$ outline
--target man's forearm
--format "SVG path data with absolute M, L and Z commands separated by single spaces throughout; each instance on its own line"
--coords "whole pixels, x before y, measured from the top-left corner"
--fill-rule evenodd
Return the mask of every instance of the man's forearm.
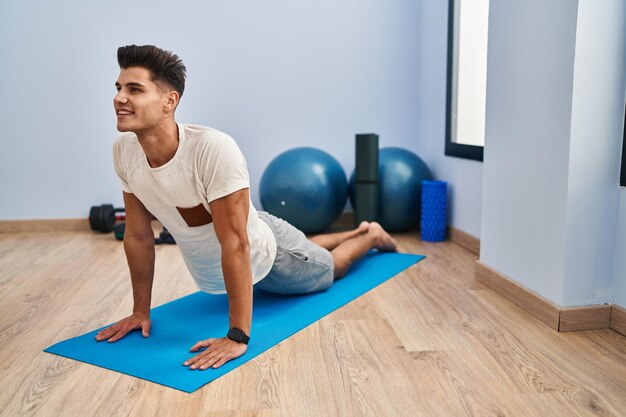
M 236 327 L 242 330 L 249 335 L 251 326 L 252 316 L 252 278 L 249 248 L 244 245 L 231 249 L 222 247 L 222 266 L 227 293 L 229 301 L 229 311 L 230 327 Z
M 152 236 L 138 237 L 130 235 L 124 237 L 124 247 L 129 267 L 131 278 L 134 304 L 133 313 L 139 312 L 149 314 L 151 303 L 151 295 L 154 273 L 155 252 L 154 245 L 154 239 Z

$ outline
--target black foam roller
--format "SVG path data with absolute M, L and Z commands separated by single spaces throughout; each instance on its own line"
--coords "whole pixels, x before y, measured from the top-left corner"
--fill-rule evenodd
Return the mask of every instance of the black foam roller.
M 356 203 L 355 212 L 355 222 L 357 227 L 362 221 L 378 221 L 379 217 L 379 185 L 377 182 L 361 183 L 355 183 L 355 199 Z
M 355 187 L 355 222 L 357 226 L 362 221 L 377 221 L 379 214 L 379 195 L 378 172 L 379 165 L 378 150 L 378 135 L 374 134 L 356 134 L 356 141 Z
M 379 149 L 378 140 L 378 135 L 374 134 L 356 134 L 356 155 L 355 178 L 356 182 L 365 181 L 378 181 L 378 153 Z

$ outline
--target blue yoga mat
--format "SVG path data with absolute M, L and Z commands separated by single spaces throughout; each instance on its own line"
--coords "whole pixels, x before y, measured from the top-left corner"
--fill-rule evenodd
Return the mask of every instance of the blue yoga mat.
M 283 340 L 368 291 L 424 258 L 420 255 L 392 253 L 380 253 L 373 251 L 352 266 L 348 274 L 326 291 L 305 295 L 286 296 L 255 290 L 250 346 L 244 355 L 227 363 L 218 369 L 190 370 L 181 363 L 197 354 L 188 351 L 199 340 L 224 337 L 228 330 L 228 300 L 226 295 L 214 295 L 198 292 L 152 309 L 151 314 L 152 325 L 149 338 L 144 338 L 139 331 L 134 331 L 115 343 L 96 342 L 94 338 L 99 329 L 75 338 L 66 340 L 49 347 L 44 351 L 120 372 L 190 393 L 252 359 Z

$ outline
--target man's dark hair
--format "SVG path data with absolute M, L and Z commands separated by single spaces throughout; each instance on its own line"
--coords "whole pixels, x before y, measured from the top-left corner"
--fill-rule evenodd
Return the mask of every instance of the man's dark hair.
M 150 71 L 152 81 L 156 83 L 160 82 L 165 83 L 179 93 L 182 98 L 185 86 L 186 69 L 181 59 L 175 54 L 152 45 L 129 45 L 118 48 L 117 55 L 119 66 L 124 69 L 131 67 L 141 67 Z

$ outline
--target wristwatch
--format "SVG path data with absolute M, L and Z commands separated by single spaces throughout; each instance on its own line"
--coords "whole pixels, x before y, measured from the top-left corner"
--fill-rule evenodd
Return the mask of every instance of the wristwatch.
M 245 344 L 247 345 L 250 339 L 251 338 L 247 335 L 246 335 L 244 331 L 238 328 L 234 327 L 229 330 L 229 331 L 226 337 L 236 342 Z

